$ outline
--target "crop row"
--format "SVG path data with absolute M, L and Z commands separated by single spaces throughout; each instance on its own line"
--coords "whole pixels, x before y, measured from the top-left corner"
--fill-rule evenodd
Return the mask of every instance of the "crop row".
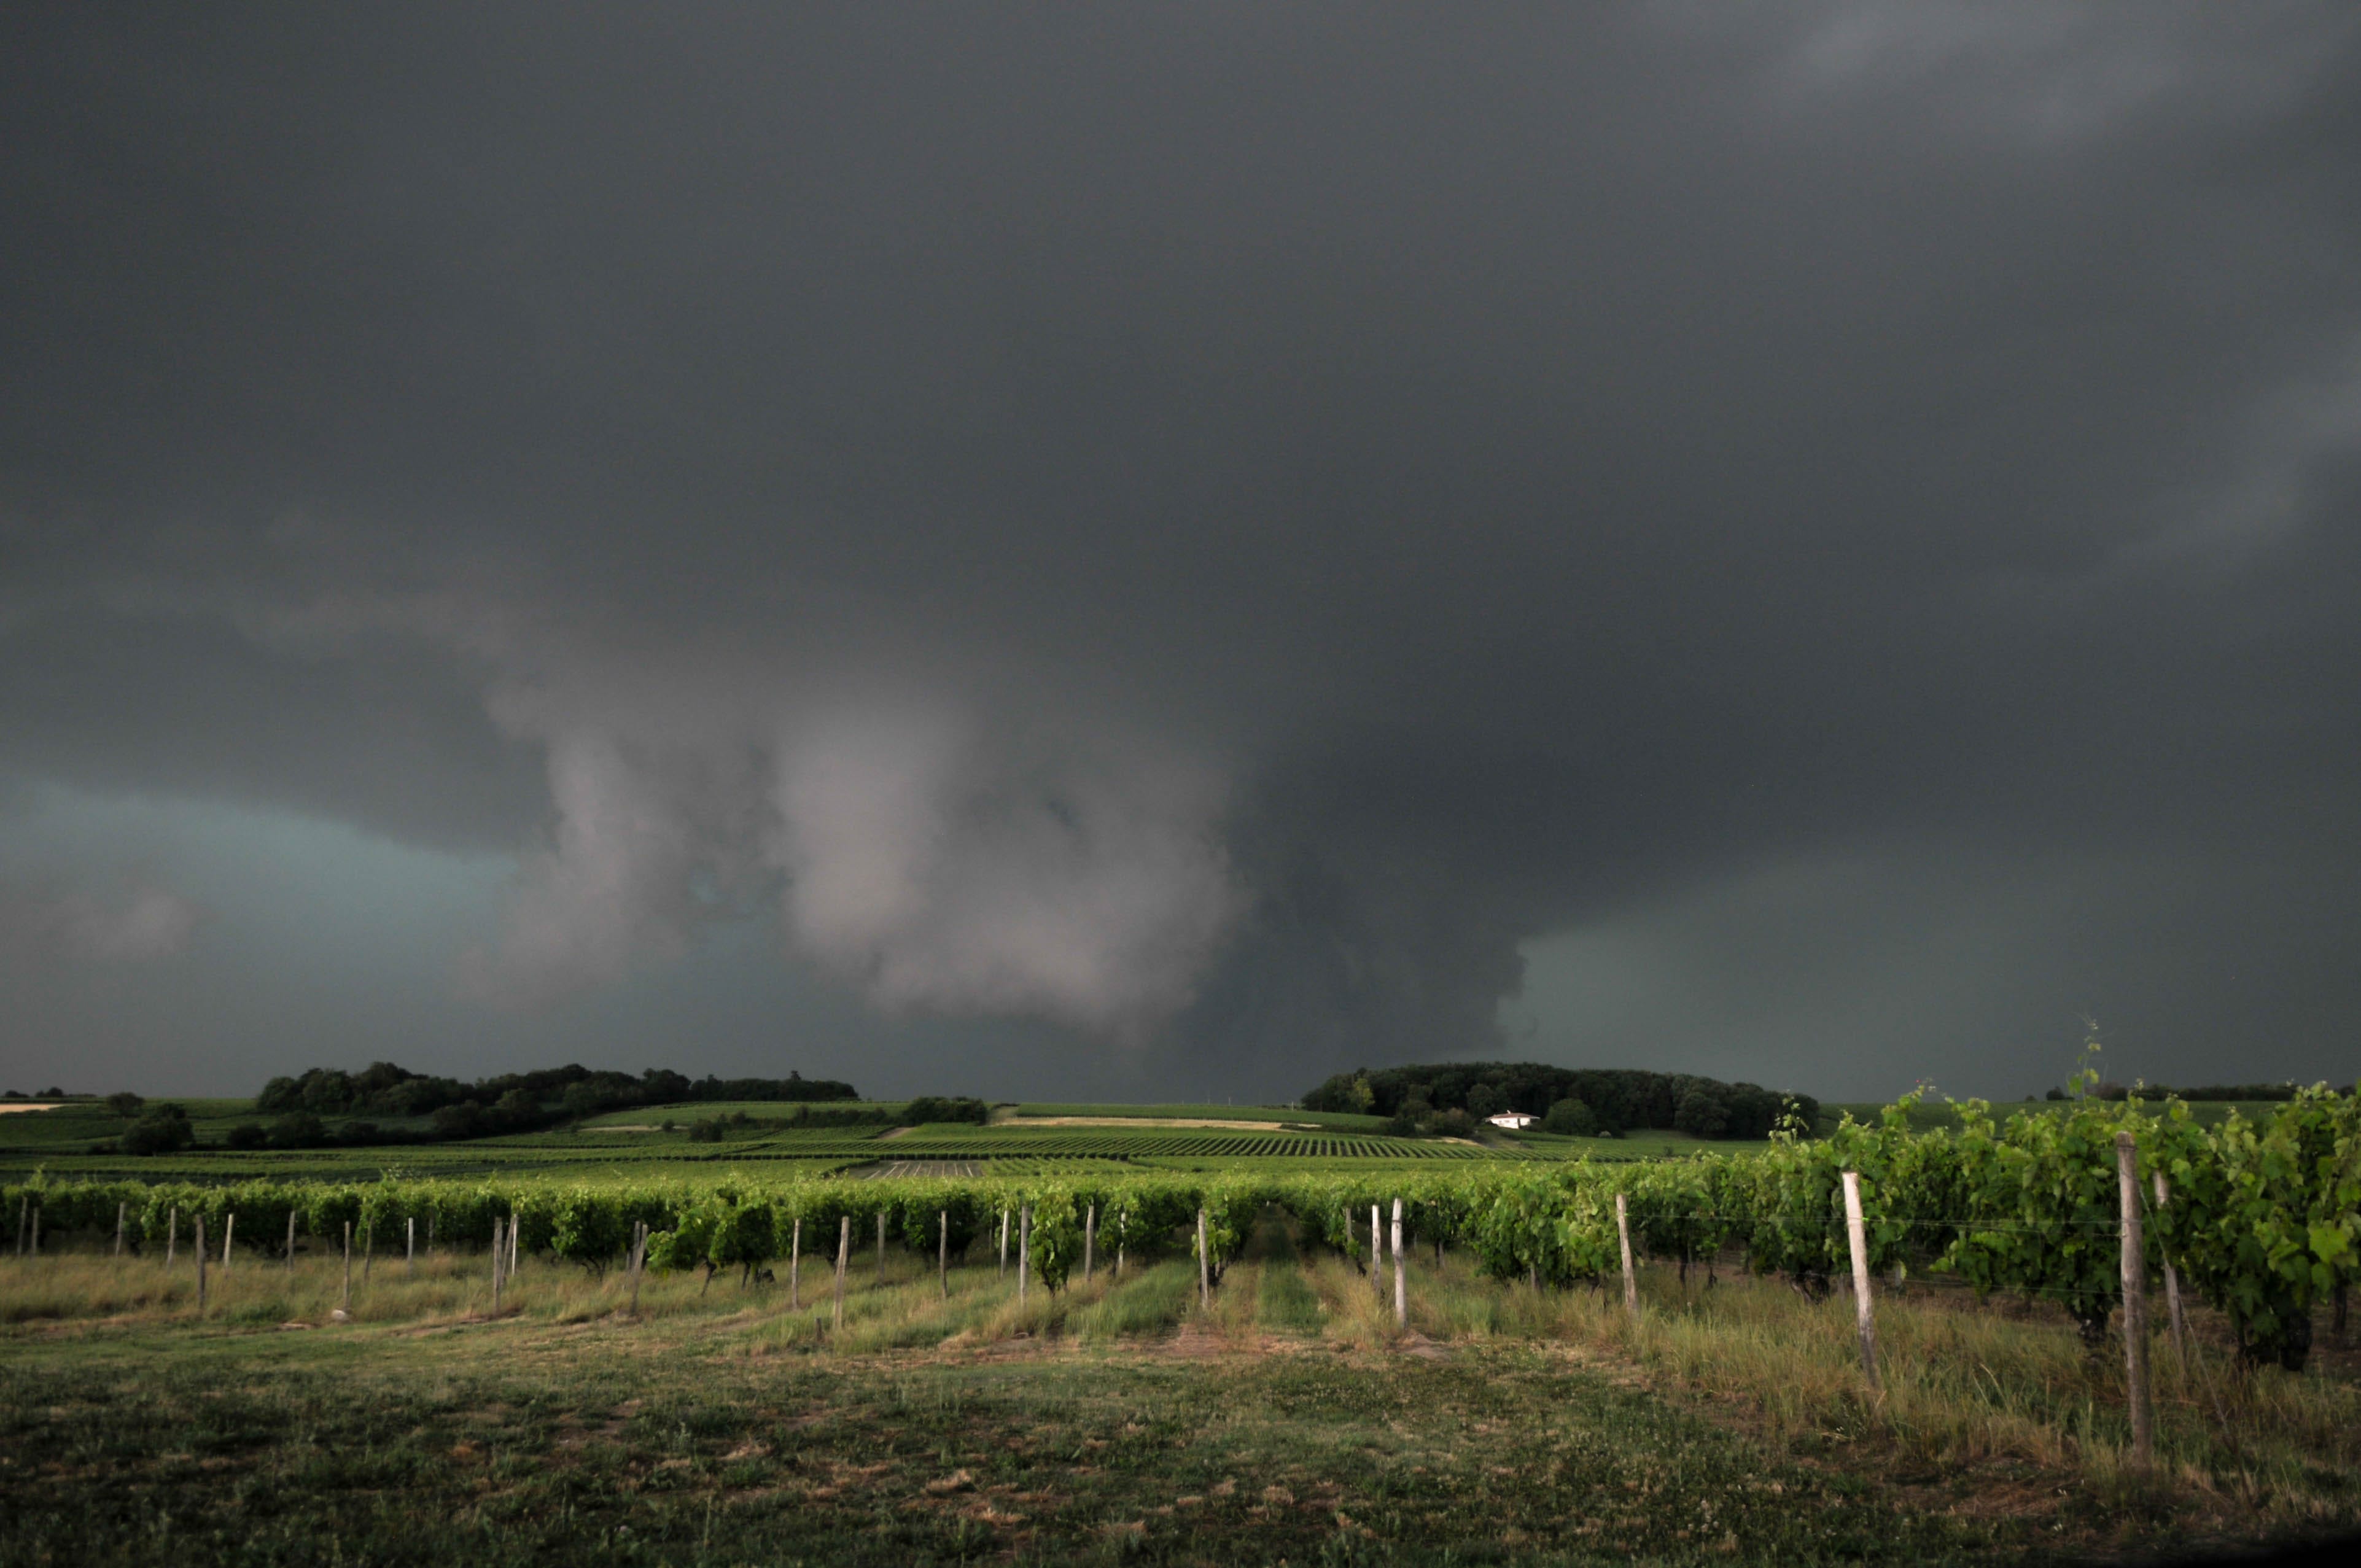
M 650 1257 L 658 1267 L 747 1266 L 877 1226 L 929 1256 L 945 1243 L 958 1250 L 1006 1212 L 1030 1213 L 1030 1254 L 1045 1283 L 1059 1287 L 1092 1226 L 1106 1248 L 1192 1247 L 1201 1209 L 1216 1270 L 1268 1204 L 1291 1212 L 1316 1238 L 1357 1255 L 1366 1252 L 1370 1205 L 1401 1201 L 1410 1233 L 1421 1242 L 1468 1249 L 1492 1275 L 1560 1286 L 1597 1280 L 1620 1267 L 1617 1198 L 1627 1203 L 1633 1243 L 1645 1255 L 1689 1263 L 1741 1252 L 1752 1269 L 1783 1274 L 1809 1294 L 1823 1293 L 1848 1254 L 1839 1175 L 1858 1172 L 1872 1268 L 1945 1270 L 1975 1288 L 2057 1302 L 2097 1337 L 2121 1297 L 2116 1138 L 2128 1134 L 2136 1153 L 2149 1266 L 2175 1266 L 2183 1283 L 2224 1311 L 2249 1357 L 2301 1365 L 2316 1299 L 2344 1300 L 2361 1256 L 2361 1118 L 2353 1097 L 2310 1090 L 2262 1119 L 2201 1124 L 2178 1104 L 2161 1115 L 2088 1099 L 2058 1114 L 1995 1122 L 1986 1105 L 1966 1102 L 1957 1129 L 1914 1133 L 1906 1100 L 1870 1124 L 1849 1120 L 1825 1140 L 1776 1139 L 1761 1152 L 1661 1162 L 1468 1160 L 1192 1173 L 1126 1168 L 1064 1147 L 1016 1168 L 879 1180 L 817 1174 L 788 1162 L 653 1178 L 533 1175 L 338 1181 L 259 1179 L 217 1185 L 39 1179 L 0 1189 L 27 1248 L 28 1224 L 154 1245 L 205 1217 L 215 1238 L 234 1212 L 240 1241 L 275 1250 L 292 1229 L 335 1240 L 348 1222 L 364 1246 L 414 1234 L 442 1245 L 485 1244 L 496 1222 L 516 1221 L 524 1247 L 600 1268 L 620 1256 L 638 1223 L 655 1233 Z M 969 1157 L 951 1146 L 901 1141 L 866 1152 L 921 1170 Z M 1224 1144 L 1357 1141 L 1223 1139 Z

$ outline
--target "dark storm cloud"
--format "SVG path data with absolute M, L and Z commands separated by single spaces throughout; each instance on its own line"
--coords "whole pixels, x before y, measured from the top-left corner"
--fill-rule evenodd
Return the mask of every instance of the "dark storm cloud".
M 1095 1033 L 1180 1040 L 1281 1085 L 1338 1061 L 1486 1047 L 1523 940 L 1873 843 L 1902 864 L 2140 865 L 2139 896 L 2196 925 L 2235 904 L 2242 948 L 2290 951 L 2352 912 L 2309 905 L 2279 944 L 2222 869 L 2355 855 L 2356 452 L 2361 449 L 2361 54 L 2343 7 L 1822 5 L 1518 16 L 1304 6 L 904 14 L 768 8 L 217 12 L 196 23 L 83 8 L 25 20 L 0 71 L 1 298 L 2 758 L 19 777 L 240 795 L 430 842 L 533 846 L 506 938 L 468 970 L 480 994 L 530 1003 L 682 954 L 717 917 L 777 904 L 791 944 L 893 1006 L 1045 1015 Z M 2276 968 L 2256 1007 L 2309 1022 L 2360 999 L 2329 959 Z M 2101 987 L 2145 939 L 2131 925 L 2081 959 Z M 1699 951 L 1759 951 L 1697 921 Z

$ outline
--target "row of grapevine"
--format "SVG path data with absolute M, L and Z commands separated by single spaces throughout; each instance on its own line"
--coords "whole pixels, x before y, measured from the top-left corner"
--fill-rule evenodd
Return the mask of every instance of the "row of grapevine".
M 2353 1097 L 2314 1089 L 2257 1122 L 2235 1115 L 2207 1128 L 2177 1103 L 2154 1115 L 2136 1103 L 2081 1100 L 2057 1112 L 1996 1121 L 1984 1102 L 1966 1102 L 1957 1131 L 1912 1132 L 1909 1100 L 1818 1140 L 1782 1135 L 1763 1151 L 1657 1163 L 1457 1161 L 1324 1171 L 1152 1171 L 1079 1159 L 1039 1158 L 978 1175 L 866 1179 L 769 1166 L 659 1179 L 435 1178 L 351 1182 L 260 1179 L 218 1185 L 40 1179 L 0 1189 L 0 1213 L 38 1214 L 47 1232 L 112 1233 L 148 1245 L 204 1215 L 213 1233 L 234 1212 L 240 1239 L 265 1250 L 282 1245 L 290 1215 L 307 1234 L 335 1239 L 347 1221 L 366 1245 L 399 1245 L 409 1226 L 443 1245 L 485 1244 L 496 1220 L 515 1220 L 525 1249 L 600 1269 L 621 1256 L 638 1223 L 651 1227 L 655 1266 L 755 1266 L 803 1245 L 829 1252 L 843 1219 L 866 1240 L 880 1217 L 901 1244 L 932 1255 L 948 1228 L 956 1252 L 1009 1212 L 1031 1206 L 1038 1277 L 1055 1288 L 1079 1260 L 1085 1219 L 1095 1213 L 1104 1254 L 1193 1245 L 1195 1214 L 1205 1211 L 1213 1267 L 1231 1257 L 1266 1204 L 1291 1211 L 1315 1238 L 1363 1256 L 1370 1205 L 1402 1200 L 1412 1236 L 1465 1250 L 1495 1277 L 1557 1286 L 1596 1281 L 1620 1267 L 1616 1199 L 1624 1199 L 1635 1245 L 1646 1256 L 1689 1266 L 1740 1250 L 1750 1266 L 1821 1296 L 1847 1257 L 1840 1173 L 1860 1173 L 1872 1268 L 1947 1272 L 1977 1289 L 2054 1301 L 2098 1341 L 2121 1295 L 2115 1137 L 2128 1131 L 2137 1146 L 2143 1192 L 2161 1192 L 2144 1225 L 2151 1266 L 2175 1265 L 2187 1287 L 2222 1310 L 2249 1359 L 2302 1365 L 2315 1302 L 2344 1298 L 2361 1261 L 2361 1110 Z

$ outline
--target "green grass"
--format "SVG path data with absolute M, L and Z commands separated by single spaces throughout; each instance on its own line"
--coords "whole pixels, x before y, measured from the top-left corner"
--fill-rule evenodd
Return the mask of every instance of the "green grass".
M 941 1283 L 929 1256 L 855 1257 L 840 1329 L 825 1264 L 808 1263 L 793 1309 L 785 1287 L 651 1275 L 631 1317 L 623 1279 L 528 1260 L 494 1318 L 481 1255 L 385 1262 L 355 1285 L 352 1323 L 329 1321 L 343 1286 L 335 1259 L 307 1254 L 292 1272 L 242 1258 L 195 1318 L 192 1270 L 87 1250 L 0 1265 L 0 1565 L 80 1562 L 435 1563 L 1912 1563 L 2105 1555 L 2354 1526 L 2361 1503 L 2361 1410 L 2348 1373 L 2268 1374 L 2219 1387 L 2239 1441 L 2224 1444 L 2177 1366 L 2161 1366 L 2163 1474 L 2125 1473 L 2112 1365 L 2085 1356 L 2064 1321 L 1962 1309 L 1957 1295 L 1916 1290 L 1880 1304 L 1886 1397 L 1862 1395 L 1846 1302 L 1808 1303 L 1773 1283 L 1727 1279 L 1711 1290 L 1652 1269 L 1637 1325 L 1615 1299 L 1479 1279 L 1462 1258 L 1411 1258 L 1410 1335 L 1355 1266 L 1268 1217 L 1202 1312 L 1193 1260 L 1174 1256 L 1020 1301 L 983 1244 Z

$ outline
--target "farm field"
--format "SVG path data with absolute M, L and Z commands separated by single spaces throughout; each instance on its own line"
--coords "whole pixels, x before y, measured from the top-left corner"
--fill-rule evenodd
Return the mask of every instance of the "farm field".
M 2209 1125 L 2084 1099 L 2051 1113 L 1913 1131 L 1910 1102 L 1818 1139 L 1621 1162 L 1362 1135 L 1137 1125 L 766 1131 L 702 1164 L 605 1156 L 481 1173 L 426 1165 L 389 1179 L 297 1179 L 251 1164 L 238 1179 L 10 1181 L 0 1192 L 17 1231 L 0 1269 L 0 1563 L 118 1556 L 128 1541 L 172 1541 L 174 1560 L 221 1561 L 249 1538 L 292 1560 L 884 1561 L 1977 1561 L 2287 1539 L 2361 1527 L 2361 1387 L 2345 1304 L 2361 1229 L 2361 1103 L 2323 1092 Z M 2130 1277 L 2179 1292 L 2169 1321 L 2130 1306 L 2118 1160 L 2165 1175 Z M 1148 1152 L 1190 1142 L 1370 1150 L 1309 1156 Z M 1868 1350 L 1844 1285 L 1875 1280 Z M 542 1134 L 515 1152 L 647 1135 Z M 1864 1223 L 1851 1231 L 1838 1190 L 1858 1180 Z
M 1806 1302 L 1777 1283 L 1644 1268 L 1638 1321 L 1609 1296 L 1487 1279 L 1462 1251 L 1410 1256 L 1407 1329 L 1397 1329 L 1357 1265 L 1266 1211 L 1203 1306 L 1185 1255 L 1023 1294 L 981 1237 L 939 1283 L 932 1258 L 855 1249 L 838 1325 L 828 1270 L 807 1261 L 797 1287 L 652 1273 L 632 1297 L 622 1275 L 524 1259 L 495 1315 L 485 1253 L 443 1250 L 412 1271 L 384 1256 L 356 1278 L 346 1323 L 338 1260 L 310 1250 L 290 1268 L 241 1257 L 195 1313 L 193 1268 L 86 1247 L 0 1263 L 0 1564 L 154 1558 L 194 1564 L 273 1559 L 354 1563 L 1021 1561 L 1258 1563 L 1981 1562 L 2302 1537 L 2355 1524 L 2361 1497 L 2361 1409 L 2349 1362 L 2225 1384 L 2232 1442 L 2213 1436 L 2210 1404 L 2176 1363 L 2162 1369 L 2171 1470 L 2157 1478 L 2125 1472 L 2120 1404 L 2061 1314 L 1979 1315 L 1953 1289 L 1915 1289 L 1879 1307 L 1892 1363 L 1885 1398 L 1864 1399 L 1854 1376 L 1850 1302 Z
M 1119 1104 L 1023 1102 L 1005 1113 L 1009 1119 L 1071 1117 L 1159 1120 L 1202 1120 L 1281 1124 L 1349 1132 L 1382 1133 L 1388 1124 L 1385 1117 L 1347 1113 L 1307 1111 L 1296 1108 L 1202 1103 Z
M 1565 1157 L 1572 1153 L 1626 1158 L 1671 1150 L 1674 1145 L 1639 1134 L 1627 1140 L 1540 1140 L 1484 1145 L 1338 1131 L 1167 1126 L 1133 1117 L 1110 1117 L 1105 1126 L 1026 1123 L 781 1127 L 748 1113 L 748 1124 L 724 1127 L 719 1141 L 697 1142 L 689 1134 L 690 1124 L 733 1108 L 692 1104 L 636 1109 L 567 1128 L 452 1142 L 242 1152 L 202 1147 L 157 1157 L 89 1153 L 92 1143 L 120 1134 L 124 1120 L 103 1109 L 26 1113 L 1 1119 L 0 1174 L 27 1174 L 40 1168 L 60 1176 L 221 1179 L 254 1175 L 376 1179 L 386 1172 L 456 1175 L 557 1171 L 709 1169 L 716 1165 L 795 1163 L 818 1171 L 878 1161 L 1177 1160 L 1208 1169 L 1235 1160 L 1284 1158 L 1311 1163 L 1414 1160 L 1452 1161 Z M 195 1121 L 202 1139 L 215 1140 L 244 1117 L 214 1113 Z

